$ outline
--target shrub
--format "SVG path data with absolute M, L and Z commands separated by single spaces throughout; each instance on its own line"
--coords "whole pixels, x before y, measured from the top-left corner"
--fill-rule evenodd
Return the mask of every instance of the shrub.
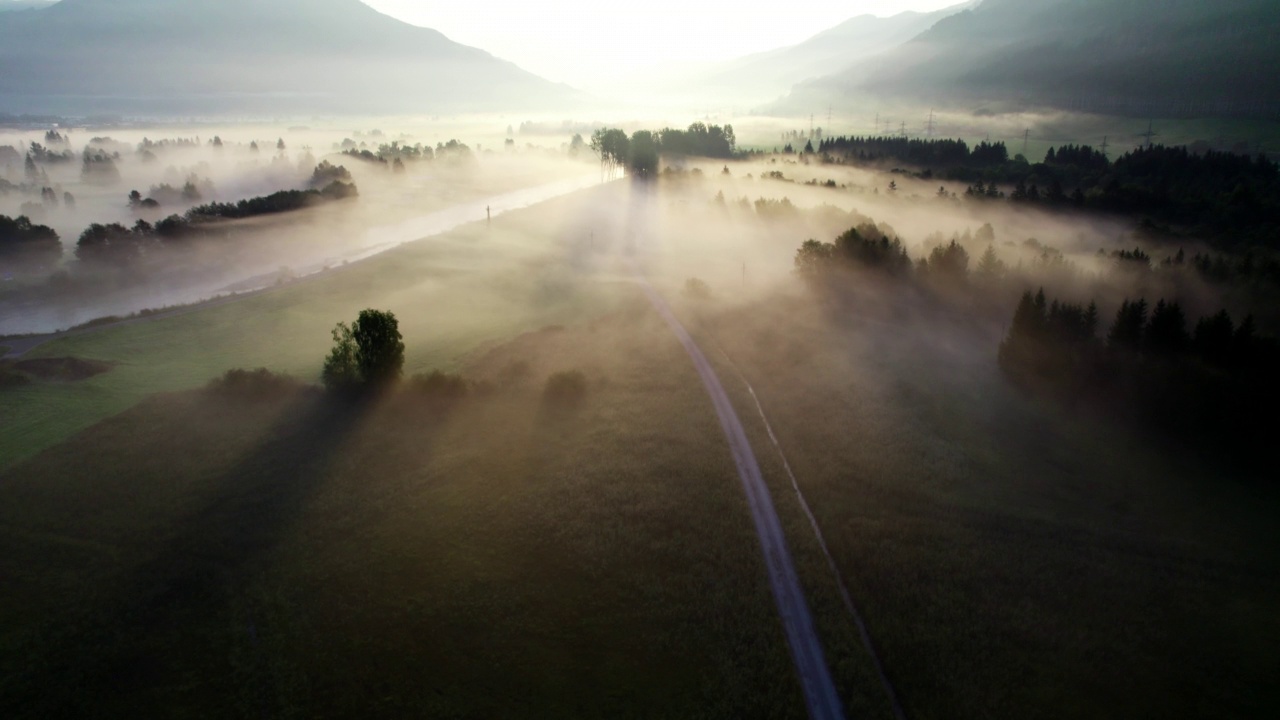
M 413 391 L 430 399 L 450 401 L 461 399 L 470 392 L 470 384 L 461 375 L 443 373 L 437 370 L 427 374 L 419 374 L 410 379 L 410 386 Z
M 251 400 L 261 400 L 278 398 L 295 392 L 304 387 L 303 383 L 288 375 L 274 373 L 264 368 L 259 368 L 254 370 L 236 369 L 229 370 L 222 377 L 211 380 L 207 387 L 207 392 L 224 397 Z
M 688 297 L 697 300 L 703 300 L 711 298 L 711 290 L 708 284 L 704 281 L 696 277 L 687 279 L 684 288 L 684 294 Z
M 24 374 L 13 369 L 6 364 L 0 364 L 0 389 L 22 386 L 30 383 L 30 378 Z
M 574 370 L 556 373 L 550 376 L 547 381 L 544 392 L 544 399 L 555 403 L 570 404 L 579 402 L 586 397 L 587 389 L 587 378 L 582 372 Z

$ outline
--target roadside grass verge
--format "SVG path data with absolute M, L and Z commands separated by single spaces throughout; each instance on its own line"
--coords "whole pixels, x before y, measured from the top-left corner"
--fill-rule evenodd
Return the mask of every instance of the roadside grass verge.
M 707 327 L 752 381 L 875 641 L 910 717 L 1158 717 L 1190 712 L 1199 717 L 1262 716 L 1280 703 L 1270 672 L 1280 658 L 1278 537 L 1274 530 L 1276 489 L 1218 475 L 1171 450 L 1162 451 L 1131 434 L 1029 402 L 1003 385 L 984 331 L 908 311 L 885 323 L 870 313 L 828 313 L 806 296 L 779 296 L 754 306 L 707 317 Z M 776 498 L 790 491 L 777 473 L 766 473 Z M 734 398 L 744 420 L 753 408 L 748 397 Z M 806 528 L 788 527 L 789 538 L 801 536 Z

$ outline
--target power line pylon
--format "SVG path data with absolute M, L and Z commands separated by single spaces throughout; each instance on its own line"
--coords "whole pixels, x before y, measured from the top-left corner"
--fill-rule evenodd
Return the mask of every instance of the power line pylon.
M 1160 134 L 1153 130 L 1153 120 L 1149 120 L 1149 125 L 1147 131 L 1144 133 L 1140 133 L 1139 136 L 1145 138 L 1147 149 L 1152 148 L 1152 139 Z

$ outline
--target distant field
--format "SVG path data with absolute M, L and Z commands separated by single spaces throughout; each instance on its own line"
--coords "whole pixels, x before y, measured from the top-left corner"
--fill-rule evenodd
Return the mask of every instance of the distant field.
M 139 323 L 57 341 L 36 349 L 29 357 L 79 357 L 119 363 L 111 373 L 77 384 L 39 384 L 6 391 L 0 409 L 0 469 L 130 407 L 151 393 L 197 387 L 230 367 L 262 366 L 308 379 L 317 379 L 334 323 L 352 320 L 361 308 L 376 307 L 398 313 L 409 350 L 407 370 L 453 369 L 468 352 L 541 325 L 574 320 L 607 310 L 612 302 L 609 283 L 582 282 L 583 268 L 564 264 L 567 256 L 579 251 L 589 228 L 561 234 L 592 196 L 588 193 L 497 217 L 491 226 L 478 224 L 394 250 L 322 278 L 172 318 Z

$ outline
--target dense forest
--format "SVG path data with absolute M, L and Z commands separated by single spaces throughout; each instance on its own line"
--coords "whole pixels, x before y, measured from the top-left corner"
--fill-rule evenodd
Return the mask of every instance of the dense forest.
M 1048 207 L 1075 208 L 1145 216 L 1150 222 L 1178 226 L 1227 248 L 1257 246 L 1275 249 L 1280 232 L 1280 166 L 1266 158 L 1211 151 L 1196 154 L 1183 147 L 1148 146 L 1125 153 L 1113 161 L 1094 147 L 1071 145 L 1050 149 L 1042 162 L 1032 163 L 1020 155 L 1010 160 L 1004 143 L 980 143 L 971 149 L 963 140 L 929 140 L 876 137 L 839 137 L 821 141 L 816 151 L 824 161 L 839 163 L 902 163 L 921 168 L 916 177 L 969 183 L 964 197 L 977 200 L 1002 199 Z

